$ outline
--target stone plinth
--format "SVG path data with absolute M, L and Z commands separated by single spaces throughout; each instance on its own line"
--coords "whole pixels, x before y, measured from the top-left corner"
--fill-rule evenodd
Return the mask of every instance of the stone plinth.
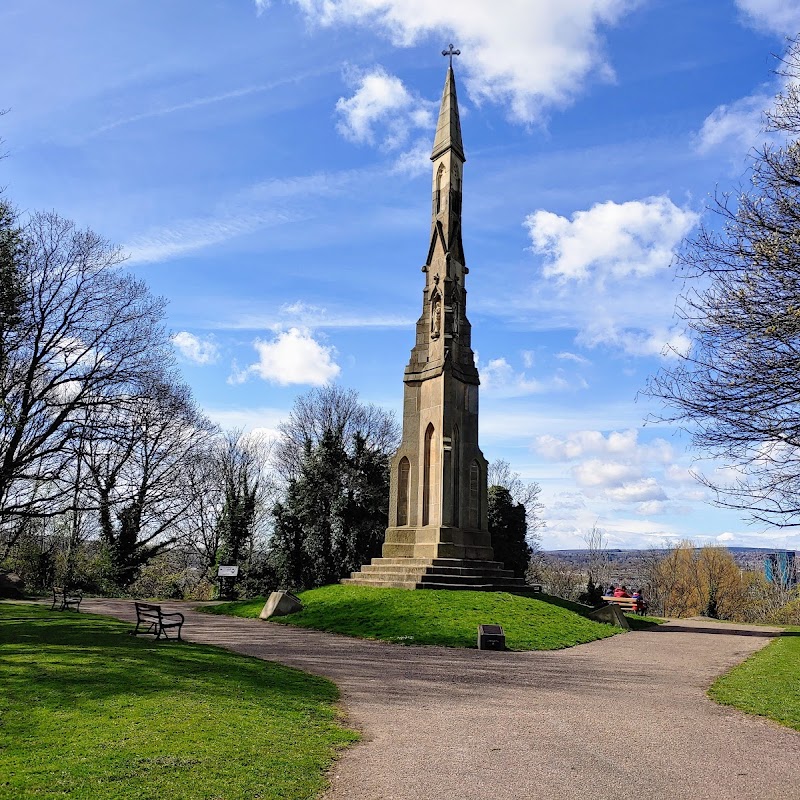
M 372 586 L 385 588 L 474 590 L 491 591 L 513 591 L 529 588 L 522 580 L 514 576 L 513 571 L 504 569 L 502 562 L 453 558 L 389 557 L 374 558 L 370 564 L 363 565 L 360 571 L 352 573 L 350 578 L 341 580 L 342 584 Z

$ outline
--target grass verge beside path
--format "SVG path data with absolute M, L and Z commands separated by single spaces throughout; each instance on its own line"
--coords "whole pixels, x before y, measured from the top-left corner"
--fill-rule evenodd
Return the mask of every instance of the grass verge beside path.
M 331 585 L 301 593 L 304 611 L 270 621 L 369 639 L 415 645 L 438 645 L 454 647 L 476 647 L 478 624 L 499 623 L 505 630 L 507 647 L 512 650 L 548 650 L 559 649 L 612 636 L 621 630 L 588 619 L 547 599 L 500 592 L 451 591 L 439 590 L 414 591 L 357 586 Z M 209 613 L 258 618 L 265 601 L 263 597 L 253 600 L 205 607 L 200 609 Z
M 709 691 L 709 696 L 719 703 L 732 706 L 749 713 L 766 717 L 800 731 L 800 657 L 800 628 L 792 628 L 716 681 Z
M 131 626 L 102 616 L 53 612 L 31 605 L 0 604 L 0 798 L 53 798 L 183 800 L 199 798 L 308 800 L 320 792 L 326 784 L 324 775 L 338 749 L 355 740 L 356 734 L 340 726 L 335 705 L 339 693 L 333 683 L 289 668 L 205 646 L 129 637 Z

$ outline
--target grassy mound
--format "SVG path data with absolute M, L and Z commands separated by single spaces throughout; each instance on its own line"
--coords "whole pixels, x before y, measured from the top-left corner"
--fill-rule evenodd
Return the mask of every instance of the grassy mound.
M 749 713 L 767 717 L 800 731 L 800 685 L 798 664 L 800 664 L 800 627 L 788 631 L 716 681 L 709 691 L 709 696 L 717 702 L 733 706 Z
M 94 800 L 222 798 L 308 799 L 325 787 L 325 773 L 339 748 L 356 739 L 356 734 L 339 726 L 335 707 L 338 691 L 331 682 L 277 665 L 205 646 L 131 638 L 130 625 L 95 615 L 51 612 L 32 606 L 0 604 L 0 797 L 47 799 L 66 796 Z
M 476 647 L 478 624 L 495 623 L 504 626 L 507 647 L 512 650 L 554 650 L 613 636 L 619 629 L 587 619 L 564 606 L 566 602 L 545 595 L 525 596 L 499 592 L 445 591 L 436 590 L 414 591 L 357 586 L 331 585 L 301 593 L 304 611 L 286 617 L 274 618 L 275 622 L 371 639 L 414 645 L 439 645 L 455 647 Z M 264 597 L 255 600 L 206 607 L 202 610 L 212 613 L 257 618 L 264 604 Z

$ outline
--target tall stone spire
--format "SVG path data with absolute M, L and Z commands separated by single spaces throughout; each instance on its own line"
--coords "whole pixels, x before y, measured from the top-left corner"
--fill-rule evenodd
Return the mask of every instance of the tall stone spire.
M 478 446 L 478 399 L 479 379 L 471 344 L 471 327 L 466 315 L 466 267 L 461 235 L 462 179 L 465 160 L 452 63 L 447 72 L 433 149 L 431 233 L 426 260 L 421 270 L 426 277 L 422 295 L 422 312 L 416 326 L 415 341 L 404 376 L 403 432 L 400 446 L 392 459 L 389 522 L 382 554 L 344 582 L 412 588 L 508 588 L 521 585 L 501 563 L 493 561 L 487 515 L 487 462 Z M 457 55 L 452 46 L 442 55 Z
M 463 164 L 466 160 L 463 147 L 454 72 L 451 66 L 447 72 L 431 159 L 434 160 L 451 147 L 460 158 Z

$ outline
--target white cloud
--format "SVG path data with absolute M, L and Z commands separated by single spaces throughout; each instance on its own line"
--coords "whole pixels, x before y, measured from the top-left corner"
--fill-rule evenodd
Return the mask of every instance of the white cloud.
M 556 358 L 564 360 L 572 361 L 580 365 L 590 365 L 591 363 L 588 359 L 584 357 L 574 353 L 565 351 L 556 354 Z
M 536 431 L 546 430 L 567 435 L 586 422 L 586 408 L 581 406 L 571 406 L 554 399 L 547 403 L 530 401 L 518 408 L 493 400 L 489 396 L 485 403 L 482 399 L 481 418 L 481 441 L 504 446 L 512 445 L 519 446 L 521 436 L 525 443 L 531 442 Z M 641 412 L 628 401 L 609 404 L 598 399 L 592 406 L 592 414 L 609 425 L 624 428 L 640 421 Z
M 663 514 L 669 510 L 670 504 L 664 500 L 648 500 L 637 504 L 635 508 L 637 514 L 644 516 L 653 516 Z
M 602 287 L 607 279 L 646 278 L 666 269 L 671 262 L 675 249 L 697 222 L 699 216 L 690 210 L 679 208 L 667 196 L 656 196 L 637 201 L 630 201 L 620 204 L 610 201 L 597 204 L 588 210 L 575 212 L 570 219 L 545 210 L 538 210 L 525 219 L 532 242 L 533 251 L 546 257 L 543 275 L 560 281 L 593 279 Z
M 652 330 L 625 329 L 614 323 L 606 320 L 588 324 L 576 337 L 576 343 L 589 347 L 608 345 L 619 348 L 629 355 L 636 356 L 663 356 L 667 358 L 674 358 L 687 353 L 691 345 L 691 341 L 684 327 L 679 325 L 668 326 L 655 324 Z
M 178 257 L 242 236 L 267 228 L 290 224 L 313 218 L 315 208 L 310 201 L 322 198 L 337 198 L 343 194 L 363 191 L 365 182 L 371 182 L 373 173 L 366 169 L 312 174 L 267 180 L 253 184 L 219 199 L 212 210 L 193 218 L 175 219 L 165 225 L 152 228 L 134 237 L 122 247 L 129 253 L 128 264 L 156 263 Z
M 800 29 L 800 3 L 796 0 L 736 0 L 736 5 L 746 16 L 749 22 L 758 28 L 780 35 L 795 35 Z
M 91 132 L 88 136 L 96 136 L 122 126 L 150 119 L 196 109 L 249 96 L 255 94 L 271 91 L 282 86 L 296 83 L 314 73 L 301 74 L 268 83 L 241 87 L 219 94 L 194 98 L 194 99 L 142 112 L 110 122 Z
M 288 223 L 296 219 L 293 215 L 283 211 L 267 209 L 256 213 L 224 213 L 218 217 L 209 217 L 198 219 L 178 220 L 165 227 L 151 230 L 126 243 L 123 248 L 128 254 L 127 264 L 139 264 L 154 263 L 169 260 L 264 228 Z
M 597 459 L 591 459 L 577 465 L 571 470 L 576 483 L 582 488 L 597 489 L 608 489 L 616 487 L 621 487 L 628 482 L 640 479 L 640 471 L 636 466 L 616 461 L 601 461 Z
M 663 501 L 667 499 L 666 494 L 653 477 L 648 477 L 631 482 L 625 483 L 620 486 L 611 487 L 606 492 L 607 498 L 615 502 L 628 503 L 642 503 L 648 501 Z
M 379 30 L 397 46 L 407 46 L 431 38 L 454 42 L 463 52 L 462 60 L 469 92 L 474 100 L 508 104 L 512 118 L 529 123 L 541 118 L 546 109 L 568 105 L 590 78 L 612 80 L 613 72 L 603 53 L 600 28 L 613 25 L 625 14 L 639 5 L 639 0 L 504 0 L 492 3 L 481 0 L 430 2 L 426 0 L 293 0 L 312 21 L 322 25 L 355 24 Z
M 216 329 L 235 330 L 259 330 L 268 329 L 278 332 L 291 327 L 311 329 L 362 328 L 408 328 L 416 322 L 416 318 L 387 313 L 365 313 L 361 310 L 345 309 L 332 309 L 299 301 L 283 305 L 273 313 L 253 312 L 247 309 L 238 308 L 228 318 L 213 325 Z
M 307 329 L 291 328 L 286 331 L 279 332 L 273 340 L 267 341 L 256 339 L 253 345 L 259 356 L 259 360 L 242 371 L 234 365 L 232 374 L 229 378 L 229 383 L 243 383 L 253 374 L 266 381 L 283 385 L 302 384 L 320 386 L 329 383 L 340 373 L 341 369 L 333 360 L 335 353 L 334 348 L 325 346 L 316 341 Z
M 574 431 L 563 437 L 557 437 L 550 434 L 538 436 L 535 441 L 535 449 L 538 454 L 551 461 L 567 461 L 592 456 L 602 456 L 628 459 L 636 462 L 655 461 L 662 463 L 670 462 L 674 457 L 672 447 L 663 439 L 657 438 L 647 443 L 639 443 L 638 432 L 635 428 L 622 431 L 612 431 L 605 435 L 600 431 L 592 430 Z
M 543 380 L 528 377 L 525 372 L 517 372 L 507 360 L 501 357 L 489 361 L 484 365 L 478 364 L 481 381 L 482 391 L 491 396 L 509 398 L 529 395 L 563 391 L 575 388 L 582 389 L 587 387 L 586 382 L 581 379 L 575 384 L 570 383 L 559 369 L 551 376 Z
M 205 365 L 214 363 L 218 360 L 219 352 L 218 347 L 212 338 L 201 338 L 187 331 L 182 331 L 173 335 L 171 339 L 174 345 L 185 358 L 199 365 Z
M 204 408 L 206 415 L 216 424 L 225 429 L 238 429 L 274 440 L 279 434 L 278 425 L 288 417 L 290 410 L 267 407 L 239 408 L 233 408 Z
M 697 479 L 687 467 L 676 464 L 671 464 L 664 470 L 664 477 L 666 482 L 673 485 L 690 485 L 695 486 L 697 483 Z
M 700 154 L 704 155 L 715 149 L 724 147 L 744 156 L 754 146 L 760 144 L 765 140 L 763 111 L 771 105 L 773 98 L 767 94 L 759 93 L 738 100 L 728 105 L 720 105 L 705 119 L 701 128 L 695 138 L 695 147 Z
M 390 149 L 396 149 L 407 143 L 411 131 L 419 128 L 432 129 L 434 124 L 433 105 L 412 94 L 398 77 L 389 74 L 381 67 L 376 67 L 370 72 L 358 75 L 355 80 L 357 88 L 352 97 L 339 99 L 335 107 L 341 118 L 336 128 L 346 138 L 359 143 L 375 143 L 377 137 L 382 145 Z
M 430 156 L 431 152 L 431 141 L 423 139 L 419 139 L 408 149 L 398 155 L 391 169 L 391 173 L 401 175 L 412 177 L 427 173 L 431 168 Z

